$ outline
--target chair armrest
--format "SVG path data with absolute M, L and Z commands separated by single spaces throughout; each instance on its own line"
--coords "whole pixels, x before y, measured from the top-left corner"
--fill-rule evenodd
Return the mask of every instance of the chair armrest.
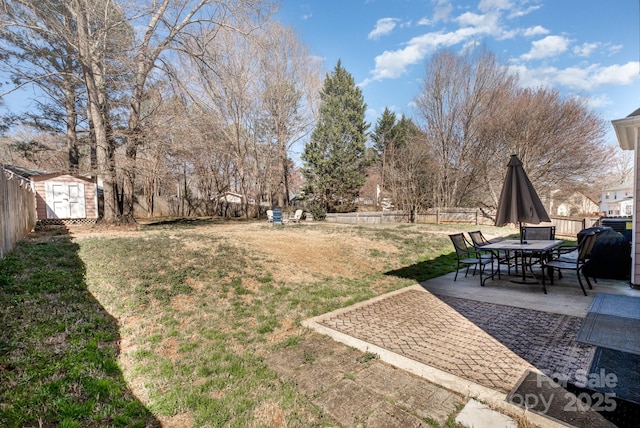
M 572 245 L 570 246 L 563 246 L 556 248 L 552 253 L 553 260 L 557 260 L 569 262 L 574 262 L 578 257 L 578 246 Z
M 560 246 L 553 250 L 553 252 L 559 255 L 570 253 L 577 250 L 579 246 L 575 245 L 571 245 L 569 246 Z

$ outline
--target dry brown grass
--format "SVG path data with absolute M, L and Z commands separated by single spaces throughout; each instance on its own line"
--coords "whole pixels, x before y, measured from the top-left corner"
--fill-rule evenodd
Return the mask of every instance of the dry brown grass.
M 327 424 L 311 403 L 290 385 L 281 383 L 261 360 L 277 346 L 292 346 L 307 333 L 300 323 L 304 319 L 415 283 L 414 271 L 407 275 L 389 274 L 406 268 L 438 259 L 439 267 L 428 275 L 439 275 L 452 267 L 451 249 L 447 234 L 478 227 L 393 224 L 363 226 L 321 223 L 273 226 L 265 222 L 201 222 L 155 224 L 143 223 L 123 228 L 72 227 L 69 232 L 83 265 L 86 290 L 118 326 L 117 358 L 128 387 L 161 424 L 168 426 L 323 426 Z M 63 346 L 69 338 L 61 333 L 46 338 L 49 347 Z M 482 228 L 488 236 L 505 232 L 501 229 Z M 52 239 L 43 235 L 29 239 Z

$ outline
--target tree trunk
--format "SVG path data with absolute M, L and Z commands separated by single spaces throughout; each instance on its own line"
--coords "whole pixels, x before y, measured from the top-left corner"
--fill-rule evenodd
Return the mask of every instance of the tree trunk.
M 96 147 L 97 169 L 98 175 L 103 181 L 104 206 L 103 221 L 108 222 L 118 222 L 118 216 L 116 184 L 115 142 L 112 135 L 109 117 L 108 100 L 102 67 L 100 59 L 93 50 L 91 32 L 87 15 L 89 12 L 80 3 L 74 3 L 74 10 L 77 23 L 78 44 L 79 56 L 88 96 L 88 116 L 92 124 Z
M 73 62 L 69 53 L 67 53 L 66 57 L 67 71 L 67 75 L 64 81 L 65 101 L 66 140 L 66 144 L 68 159 L 68 169 L 70 173 L 77 173 L 79 168 L 79 156 L 77 132 L 77 126 L 76 97 L 75 86 L 72 81 L 72 74 L 73 70 L 71 65 Z

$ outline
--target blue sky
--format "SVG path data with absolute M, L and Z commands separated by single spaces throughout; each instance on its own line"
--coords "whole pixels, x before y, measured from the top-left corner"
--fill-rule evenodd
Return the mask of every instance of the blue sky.
M 473 43 L 481 43 L 497 56 L 500 63 L 518 72 L 523 86 L 555 88 L 565 96 L 583 97 L 592 109 L 607 121 L 624 117 L 640 107 L 640 13 L 638 0 L 319 0 L 283 0 L 277 16 L 283 24 L 293 27 L 312 54 L 322 58 L 326 72 L 332 71 L 339 59 L 361 88 L 368 107 L 367 119 L 373 126 L 385 107 L 415 117 L 411 101 L 419 94 L 428 60 L 433 52 L 443 47 L 458 52 Z M 618 144 L 611 126 L 607 141 Z
M 280 10 L 276 16 L 283 24 L 293 27 L 312 54 L 322 59 L 326 73 L 331 71 L 339 59 L 361 87 L 368 107 L 367 120 L 374 125 L 385 107 L 412 117 L 414 113 L 412 102 L 419 93 L 424 79 L 425 66 L 433 52 L 441 48 L 460 51 L 470 44 L 483 43 L 501 62 L 519 73 L 521 84 L 534 87 L 546 86 L 559 90 L 563 95 L 583 97 L 594 111 L 607 121 L 624 117 L 640 106 L 640 0 L 316 0 L 282 0 Z M 6 109 L 23 107 L 34 94 L 28 90 L 11 94 L 3 98 Z M 609 126 L 607 140 L 617 146 L 614 129 Z

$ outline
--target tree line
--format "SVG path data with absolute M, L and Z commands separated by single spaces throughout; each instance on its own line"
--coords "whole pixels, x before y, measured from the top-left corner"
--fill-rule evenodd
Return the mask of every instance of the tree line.
M 479 206 L 491 211 L 496 205 L 509 155 L 518 154 L 538 191 L 543 194 L 558 188 L 594 193 L 594 183 L 605 183 L 603 166 L 614 162 L 612 148 L 605 143 L 605 123 L 579 99 L 562 97 L 552 89 L 523 89 L 515 76 L 482 47 L 458 53 L 446 50 L 435 52 L 425 66 L 423 89 L 416 95 L 413 119 L 386 109 L 372 129 L 365 119 L 366 105 L 360 88 L 340 62 L 322 78 L 321 66 L 292 30 L 273 20 L 275 4 L 267 0 L 163 0 L 158 2 L 83 0 L 0 0 L 0 64 L 11 79 L 4 92 L 23 87 L 34 87 L 38 96 L 27 115 L 3 118 L 12 130 L 3 140 L 3 160 L 100 177 L 104 192 L 104 220 L 108 222 L 132 222 L 136 198 L 144 198 L 152 216 L 155 196 L 176 194 L 182 215 L 200 208 L 211 214 L 223 214 L 217 196 L 229 190 L 242 195 L 242 211 L 247 217 L 260 215 L 258 207 L 287 207 L 294 194 L 322 212 L 350 211 L 363 188 L 375 187 L 397 208 L 406 211 L 412 219 L 422 209 L 433 206 Z M 292 150 L 297 145 L 303 145 L 300 167 L 294 163 Z
M 403 117 L 398 120 L 392 112 L 386 110 L 377 123 L 373 135 L 378 168 L 385 188 L 412 218 L 417 211 L 426 207 L 478 207 L 489 213 L 496 209 L 510 155 L 517 154 L 522 161 L 525 169 L 541 197 L 549 198 L 553 191 L 562 190 L 565 195 L 580 193 L 597 202 L 604 187 L 628 180 L 631 167 L 605 140 L 606 126 L 604 120 L 588 108 L 586 100 L 573 97 L 565 98 L 556 90 L 545 88 L 523 88 L 515 75 L 497 61 L 495 55 L 481 47 L 468 50 L 460 54 L 445 50 L 435 53 L 426 64 L 423 88 L 415 98 L 417 123 Z
M 133 222 L 135 198 L 142 194 L 153 208 L 153 197 L 160 194 L 177 194 L 187 215 L 198 201 L 205 201 L 209 213 L 216 209 L 216 195 L 229 191 L 242 193 L 246 214 L 251 200 L 288 201 L 292 165 L 288 153 L 292 145 L 310 131 L 320 77 L 319 65 L 291 31 L 271 19 L 275 4 L 267 0 L 163 0 L 158 2 L 83 0 L 60 1 L 46 0 L 0 1 L 0 36 L 6 52 L 1 59 L 15 86 L 35 86 L 42 98 L 37 99 L 32 113 L 18 119 L 37 135 L 13 144 L 13 149 L 34 160 L 37 156 L 48 158 L 56 151 L 58 168 L 72 172 L 87 173 L 100 177 L 104 193 L 104 219 L 108 222 Z M 66 159 L 59 156 L 64 149 Z

